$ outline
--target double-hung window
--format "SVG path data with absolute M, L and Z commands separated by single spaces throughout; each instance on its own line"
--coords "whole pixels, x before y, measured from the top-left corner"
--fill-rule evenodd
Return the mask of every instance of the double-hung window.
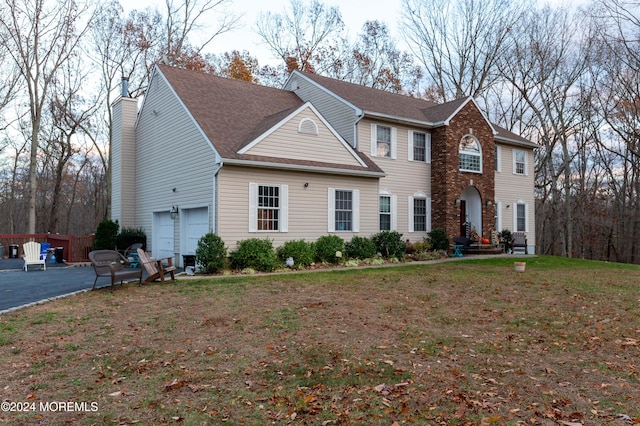
M 413 211 L 414 221 L 414 232 L 422 232 L 426 231 L 426 216 L 427 218 L 426 209 L 426 199 L 422 198 L 414 199 Z
M 408 161 L 414 161 L 431 163 L 431 135 L 428 133 L 411 131 L 410 129 L 408 136 L 408 140 L 409 144 L 408 149 Z
M 288 185 L 270 185 L 254 183 L 249 183 L 249 232 L 287 232 L 288 210 Z
M 431 229 L 431 200 L 423 193 L 417 193 L 410 197 L 409 198 L 408 208 L 409 218 L 408 216 L 409 221 L 408 232 L 429 232 Z
M 516 232 L 526 232 L 527 209 L 525 203 L 518 202 L 516 205 Z
M 379 197 L 379 227 L 380 231 L 391 231 L 391 197 L 386 195 Z
M 482 172 L 482 159 L 480 143 L 476 137 L 472 135 L 466 135 L 461 139 L 459 146 L 459 168 L 461 171 L 474 172 Z
M 335 228 L 339 231 L 351 231 L 353 227 L 353 195 L 352 191 L 336 190 L 335 193 Z
M 527 174 L 526 165 L 526 153 L 524 150 L 514 149 L 513 153 L 514 163 L 514 174 L 525 175 Z
M 393 127 L 383 125 L 373 124 L 371 126 L 371 157 L 378 157 L 395 159 L 397 149 L 396 145 L 397 133 L 397 129 Z
M 329 206 L 328 219 L 328 228 L 329 232 L 342 232 L 344 231 L 359 232 L 359 190 L 353 190 L 329 188 L 328 193 L 328 202 Z

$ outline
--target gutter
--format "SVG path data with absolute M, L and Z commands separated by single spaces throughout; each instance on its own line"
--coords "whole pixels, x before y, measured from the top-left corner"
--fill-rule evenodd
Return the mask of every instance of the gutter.
M 381 172 L 366 171 L 347 169 L 338 169 L 329 167 L 313 166 L 309 166 L 289 164 L 275 163 L 260 161 L 233 159 L 226 159 L 224 164 L 243 166 L 278 169 L 322 173 L 367 177 L 378 178 L 385 177 L 387 173 Z

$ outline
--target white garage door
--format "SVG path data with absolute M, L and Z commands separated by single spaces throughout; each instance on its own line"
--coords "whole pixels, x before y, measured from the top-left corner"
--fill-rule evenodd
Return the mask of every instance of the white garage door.
M 182 254 L 191 255 L 195 255 L 197 244 L 200 238 L 209 232 L 209 220 L 208 207 L 187 209 L 182 211 L 184 214 L 184 231 L 185 239 Z
M 174 257 L 174 222 L 171 218 L 169 212 L 162 212 L 160 213 L 154 213 L 154 234 L 152 252 L 152 256 L 159 258 Z

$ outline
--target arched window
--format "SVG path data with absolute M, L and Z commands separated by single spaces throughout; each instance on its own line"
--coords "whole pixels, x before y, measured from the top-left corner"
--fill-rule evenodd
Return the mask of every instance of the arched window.
M 482 156 L 480 144 L 477 138 L 472 135 L 466 135 L 461 140 L 459 146 L 459 167 L 461 171 L 482 173 Z

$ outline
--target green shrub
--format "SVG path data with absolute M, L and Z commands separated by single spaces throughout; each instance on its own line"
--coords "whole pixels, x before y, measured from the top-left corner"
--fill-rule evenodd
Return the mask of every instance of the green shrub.
M 105 219 L 99 223 L 95 235 L 94 246 L 94 250 L 115 250 L 117 247 L 117 237 L 118 233 L 119 225 L 118 221 L 113 221 L 109 219 Z
M 336 255 L 337 252 L 342 252 L 344 249 L 344 242 L 342 238 L 336 235 L 329 235 L 325 236 L 321 236 L 315 243 L 316 260 L 319 262 L 338 263 L 339 259 Z
M 279 262 L 273 247 L 272 241 L 268 239 L 251 238 L 246 240 L 239 241 L 237 249 L 230 254 L 232 268 L 241 270 L 249 268 L 264 272 L 270 272 L 279 267 Z
M 433 250 L 448 250 L 449 248 L 450 242 L 445 230 L 442 228 L 435 228 L 427 234 L 428 236 Z
M 399 259 L 403 259 L 406 248 L 406 243 L 402 238 L 402 234 L 396 231 L 382 231 L 372 236 L 372 239 L 375 245 L 377 252 L 381 254 L 382 257 L 389 259 L 394 257 Z
M 504 244 L 505 249 L 508 253 L 511 248 L 513 239 L 512 232 L 508 229 L 503 229 L 498 235 L 501 243 Z
M 376 255 L 376 247 L 372 240 L 368 238 L 364 237 L 354 236 L 350 241 L 344 244 L 345 256 L 350 259 L 365 259 L 373 257 Z
M 425 253 L 431 251 L 432 247 L 431 243 L 426 240 L 422 240 L 424 241 L 420 241 L 413 244 L 413 248 L 414 254 L 418 254 Z
M 294 267 L 306 267 L 315 261 L 315 252 L 314 243 L 303 240 L 297 240 L 295 241 L 287 241 L 277 249 L 277 257 L 283 262 L 285 262 L 287 258 L 291 257 L 294 261 Z
M 199 239 L 196 250 L 195 260 L 197 265 L 206 273 L 211 274 L 221 271 L 224 267 L 226 262 L 227 250 L 221 238 L 217 235 L 213 233 L 208 233 Z
M 116 238 L 117 248 L 121 250 L 125 250 L 132 245 L 138 243 L 142 243 L 142 249 L 146 251 L 146 243 L 147 237 L 145 231 L 141 228 L 122 228 Z

